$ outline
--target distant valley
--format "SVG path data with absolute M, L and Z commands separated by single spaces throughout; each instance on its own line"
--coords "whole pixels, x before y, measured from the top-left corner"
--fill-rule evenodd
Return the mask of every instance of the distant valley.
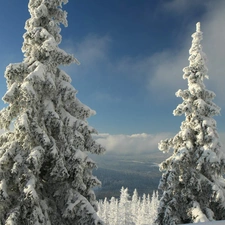
M 111 198 L 113 196 L 118 198 L 120 194 L 120 190 L 122 186 L 128 187 L 130 196 L 136 187 L 140 197 L 143 193 L 148 194 L 152 194 L 152 191 L 157 190 L 158 186 L 162 173 L 159 171 L 158 164 L 168 157 L 168 154 L 166 155 L 158 151 L 153 154 L 145 155 L 128 155 L 110 154 L 106 154 L 102 156 L 91 156 L 93 160 L 97 163 L 99 169 L 94 170 L 93 174 L 102 182 L 102 187 L 95 190 L 96 195 L 97 199 Z

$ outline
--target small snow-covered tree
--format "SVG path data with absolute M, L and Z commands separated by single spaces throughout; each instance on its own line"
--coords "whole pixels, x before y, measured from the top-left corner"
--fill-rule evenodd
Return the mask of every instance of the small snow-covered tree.
M 156 219 L 157 215 L 157 211 L 159 204 L 159 199 L 158 192 L 153 191 L 153 193 L 151 199 L 151 203 L 149 200 L 150 204 L 149 206 L 150 210 L 150 224 L 154 224 L 154 222 Z
M 102 218 L 106 225 L 110 224 L 109 223 L 109 208 L 110 210 L 109 205 L 109 201 L 108 203 L 107 198 L 105 198 L 102 204 L 103 208 L 102 206 Z
M 118 208 L 119 206 L 118 214 L 119 212 L 119 218 L 118 225 L 129 224 L 130 224 L 131 218 L 130 208 L 130 204 L 129 197 L 130 197 L 128 192 L 128 188 L 126 188 L 122 187 L 120 193 L 121 191 L 119 203 Z
M 62 10 L 62 3 L 66 4 L 69 0 L 30 0 L 28 5 L 31 18 L 26 21 L 23 47 L 24 59 L 22 63 L 10 64 L 6 69 L 5 74 L 8 89 L 2 100 L 9 105 L 0 112 L 0 128 L 9 129 L 10 125 L 14 123 L 14 129 L 0 136 L 0 224 L 4 225 L 21 224 L 42 224 L 47 225 L 78 224 L 82 225 L 103 224 L 96 213 L 97 203 L 92 188 L 100 184 L 99 180 L 92 175 L 92 171 L 96 166 L 87 153 L 100 154 L 105 150 L 93 140 L 91 134 L 97 132 L 88 125 L 87 118 L 96 113 L 82 103 L 76 97 L 77 92 L 71 84 L 71 77 L 58 67 L 62 65 L 67 65 L 74 62 L 78 64 L 76 59 L 58 47 L 61 41 L 60 24 L 67 26 L 66 12 Z
M 137 189 L 135 189 L 132 196 L 131 203 L 131 213 L 133 218 L 132 219 L 135 225 L 136 223 L 137 225 L 137 217 L 138 213 L 137 213 L 140 207 L 140 201 L 139 201 Z
M 117 225 L 118 223 L 118 201 L 119 200 L 115 199 L 115 197 L 112 197 L 110 200 L 109 215 L 109 224 L 112 225 Z
M 208 78 L 205 62 L 205 55 L 202 50 L 200 42 L 202 39 L 202 33 L 200 29 L 200 23 L 196 24 L 196 32 L 192 35 L 193 41 L 190 49 L 189 66 L 183 69 L 184 73 L 183 78 L 188 80 L 188 89 L 184 90 L 178 90 L 175 96 L 183 98 L 183 102 L 177 106 L 173 113 L 176 116 L 185 114 L 185 119 L 182 123 L 180 132 L 172 138 L 159 142 L 159 149 L 164 152 L 168 152 L 171 147 L 173 150 L 173 155 L 160 164 L 160 170 L 164 172 L 158 188 L 163 189 L 163 195 L 160 202 L 156 224 L 163 225 L 170 225 L 194 222 L 201 222 L 225 219 L 225 193 L 224 189 L 225 185 L 223 177 L 225 161 L 224 156 L 222 152 L 216 127 L 216 122 L 212 117 L 219 114 L 220 108 L 212 101 L 216 95 L 211 91 L 207 90 L 203 82 L 203 78 Z
M 149 220 L 148 215 L 149 217 L 149 212 L 148 208 L 149 210 L 148 205 L 149 207 L 147 200 L 146 194 L 143 194 L 142 199 L 140 210 L 139 214 L 140 212 L 139 218 L 142 218 L 140 219 L 142 220 L 139 219 L 138 224 L 144 225 L 148 224 Z M 149 199 L 150 201 L 150 198 Z

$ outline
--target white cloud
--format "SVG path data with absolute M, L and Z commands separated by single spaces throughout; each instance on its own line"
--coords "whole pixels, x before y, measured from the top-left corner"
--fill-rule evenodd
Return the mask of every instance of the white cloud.
M 181 88 L 186 88 L 187 86 L 186 82 L 182 79 L 182 74 L 183 74 L 182 70 L 185 65 L 187 65 L 187 54 L 184 49 L 177 53 L 175 51 L 173 54 L 172 49 L 171 51 L 167 51 L 163 52 L 162 53 L 157 55 L 157 60 L 159 63 L 153 65 L 154 67 L 154 72 L 148 78 L 148 88 L 151 93 L 157 93 L 156 97 L 160 100 L 165 100 L 173 98 L 176 91 Z M 152 61 L 153 60 L 155 60 L 153 55 Z
M 206 52 L 208 58 L 209 78 L 210 76 L 209 84 L 213 91 L 217 94 L 217 98 L 220 104 L 224 106 L 225 104 L 224 98 L 225 94 L 225 90 L 224 86 L 225 82 L 225 44 L 225 29 L 224 25 L 225 5 L 224 1 L 215 6 L 209 5 L 209 11 L 204 20 L 202 24 L 203 28 L 204 35 L 203 46 L 205 52 Z
M 158 144 L 160 140 L 171 137 L 171 134 L 167 133 L 155 134 L 150 134 L 143 133 L 139 134 L 134 134 L 130 135 L 120 134 L 116 135 L 104 134 L 100 134 L 95 136 L 96 141 L 106 148 L 107 149 L 107 153 L 122 154 L 136 154 L 151 153 L 159 151 L 158 148 Z
M 89 34 L 85 39 L 76 46 L 75 45 L 76 50 L 76 54 L 79 59 L 81 62 L 81 63 L 89 66 L 99 62 L 100 61 L 108 60 L 107 59 L 107 53 L 109 45 L 109 44 L 111 41 L 110 37 L 106 35 L 106 36 L 99 37 L 99 36 L 93 34 L 91 35 Z
M 109 74 L 113 73 L 115 66 L 112 65 L 109 55 L 112 40 L 109 35 L 100 36 L 95 34 L 89 34 L 80 42 L 75 42 L 72 40 L 66 40 L 63 47 L 66 51 L 75 55 L 75 56 L 81 64 L 78 66 L 73 64 L 69 67 L 65 67 L 63 68 L 67 73 L 71 75 L 72 79 L 75 75 L 76 80 L 83 79 L 84 75 L 87 81 L 89 76 L 91 81 L 95 76 L 95 79 L 98 79 L 105 74 L 109 75 Z M 103 101 L 116 102 L 120 101 L 120 98 L 112 95 L 109 93 L 99 90 L 95 87 L 92 93 L 92 97 L 94 97 L 96 101 Z M 105 84 L 108 85 L 110 84 Z
M 102 65 L 106 66 L 110 61 L 108 55 L 111 39 L 108 35 L 103 36 L 99 36 L 95 34 L 89 34 L 80 42 L 74 42 L 74 40 L 66 40 L 63 45 L 63 49 L 65 49 L 65 51 L 75 55 L 75 56 L 81 64 L 78 66 L 74 64 L 73 64 L 69 67 L 65 67 L 64 69 L 70 74 L 77 76 L 77 77 L 91 74 L 97 76 L 99 72 L 99 69 L 102 68 Z
M 174 133 L 168 133 L 148 134 L 144 133 L 128 135 L 123 134 L 113 135 L 106 133 L 101 133 L 97 135 L 94 135 L 95 140 L 99 143 L 106 148 L 106 155 L 107 153 L 118 154 L 130 154 L 128 155 L 142 154 L 161 153 L 158 149 L 158 144 L 160 141 L 165 139 L 174 137 Z M 219 135 L 220 137 L 220 141 L 222 146 L 222 150 L 225 154 L 225 133 L 220 133 Z

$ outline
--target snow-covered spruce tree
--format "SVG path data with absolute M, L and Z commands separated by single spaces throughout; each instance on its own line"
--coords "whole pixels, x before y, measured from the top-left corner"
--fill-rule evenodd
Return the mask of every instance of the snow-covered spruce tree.
M 140 208 L 140 203 L 137 190 L 136 188 L 133 193 L 130 205 L 130 209 L 132 217 L 132 219 L 135 225 L 136 224 L 138 223 L 138 219 L 137 217 L 138 213 L 137 213 Z
M 158 216 L 156 220 L 156 224 L 163 225 L 170 225 L 194 222 L 200 222 L 225 219 L 225 193 L 224 189 L 225 185 L 223 177 L 225 161 L 220 144 L 215 121 L 212 117 L 219 114 L 220 108 L 212 102 L 215 95 L 212 91 L 207 90 L 203 82 L 203 78 L 208 78 L 205 62 L 205 55 L 202 51 L 200 42 L 202 39 L 202 33 L 200 29 L 200 23 L 196 24 L 196 32 L 192 35 L 193 41 L 190 49 L 189 66 L 183 69 L 184 73 L 183 78 L 188 80 L 188 89 L 184 90 L 178 90 L 175 96 L 183 98 L 183 102 L 177 106 L 173 113 L 176 116 L 185 114 L 185 119 L 182 123 L 180 132 L 172 138 L 159 142 L 159 149 L 164 152 L 168 152 L 172 147 L 173 151 L 173 155 L 160 164 L 160 170 L 164 171 L 159 186 L 163 193 L 158 210 Z
M 131 219 L 130 212 L 130 203 L 129 199 L 130 197 L 128 192 L 128 188 L 126 188 L 122 187 L 120 193 L 121 193 L 120 196 L 118 208 L 120 209 L 118 209 L 119 217 L 118 215 L 119 220 L 118 221 L 118 225 L 131 224 L 129 223 Z
M 30 0 L 28 5 L 31 18 L 26 21 L 23 47 L 24 59 L 23 63 L 11 64 L 6 68 L 5 74 L 8 90 L 2 99 L 9 105 L 0 112 L 0 128 L 9 129 L 10 125 L 14 124 L 14 129 L 0 136 L 0 225 L 36 224 L 51 225 L 73 224 L 82 225 L 103 224 L 96 214 L 97 204 L 92 188 L 100 184 L 99 180 L 91 174 L 96 165 L 86 153 L 100 154 L 105 150 L 93 140 L 91 134 L 96 131 L 89 126 L 86 119 L 95 112 L 80 102 L 76 97 L 76 91 L 71 84 L 71 77 L 60 69 L 59 65 L 67 65 L 74 62 L 79 63 L 76 59 L 58 47 L 61 41 L 60 24 L 67 26 L 66 12 L 62 10 L 62 3 L 66 4 L 68 0 Z

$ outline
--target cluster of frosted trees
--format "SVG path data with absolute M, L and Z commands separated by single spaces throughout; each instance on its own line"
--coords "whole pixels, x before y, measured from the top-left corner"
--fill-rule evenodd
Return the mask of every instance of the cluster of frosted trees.
M 98 214 L 100 218 L 104 221 L 106 225 L 146 225 L 153 224 L 157 214 L 157 210 L 159 202 L 158 197 L 158 192 L 153 192 L 152 196 L 144 194 L 142 197 L 139 197 L 136 189 L 135 189 L 131 198 L 128 193 L 128 188 L 124 188 L 122 187 L 120 196 L 119 200 L 113 197 L 108 201 L 106 197 L 104 200 L 100 200 L 98 204 Z

